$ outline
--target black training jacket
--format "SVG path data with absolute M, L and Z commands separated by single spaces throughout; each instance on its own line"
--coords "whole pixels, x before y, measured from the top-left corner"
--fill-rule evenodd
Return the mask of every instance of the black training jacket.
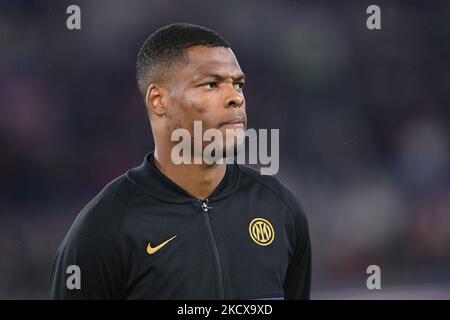
M 153 153 L 148 153 L 140 166 L 132 169 L 112 181 L 91 201 L 79 213 L 57 252 L 50 278 L 50 298 L 55 299 L 309 299 L 311 276 L 311 250 L 307 220 L 301 206 L 291 191 L 272 176 L 260 175 L 258 171 L 235 163 L 227 165 L 226 174 L 212 195 L 205 201 L 196 199 L 161 173 L 155 164 Z

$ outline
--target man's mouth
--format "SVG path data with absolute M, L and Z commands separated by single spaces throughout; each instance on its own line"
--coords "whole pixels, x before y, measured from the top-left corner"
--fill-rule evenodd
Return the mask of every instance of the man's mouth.
M 245 118 L 241 116 L 230 119 L 230 120 L 225 122 L 220 125 L 221 126 L 232 129 L 244 129 L 245 122 Z

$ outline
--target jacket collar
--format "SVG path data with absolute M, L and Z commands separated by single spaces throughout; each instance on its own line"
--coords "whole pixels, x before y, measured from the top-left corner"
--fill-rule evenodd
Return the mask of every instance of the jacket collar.
M 128 170 L 126 174 L 127 178 L 140 187 L 148 194 L 153 197 L 168 203 L 191 203 L 198 200 L 181 187 L 175 183 L 162 173 L 156 166 L 153 152 L 149 152 L 145 157 L 143 163 L 139 166 Z M 225 175 L 213 193 L 208 197 L 209 201 L 217 201 L 228 197 L 236 188 L 238 184 L 240 176 L 240 170 L 238 165 L 235 162 L 231 164 L 227 164 L 226 172 Z

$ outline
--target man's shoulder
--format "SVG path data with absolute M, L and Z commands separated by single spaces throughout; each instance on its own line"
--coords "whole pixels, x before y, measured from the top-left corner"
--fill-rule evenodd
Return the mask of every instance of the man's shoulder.
M 135 186 L 127 179 L 125 175 L 121 175 L 110 182 L 91 200 L 81 209 L 71 227 L 69 232 L 69 236 L 74 237 L 87 237 L 97 239 L 108 237 L 114 237 L 120 233 L 122 219 L 126 213 L 127 205 L 135 190 Z
M 125 176 L 121 175 L 110 182 L 90 201 L 80 211 L 58 249 L 52 271 L 50 286 L 51 297 L 61 299 L 89 299 L 97 296 L 106 297 L 119 296 L 122 286 L 120 275 L 122 260 L 127 259 L 125 255 L 127 244 L 122 221 L 127 209 L 127 203 L 133 194 L 134 186 L 127 180 Z M 67 278 L 66 271 L 69 266 L 76 266 L 80 268 L 83 290 L 67 290 L 66 283 Z M 116 283 L 112 288 L 109 283 Z
M 286 204 L 292 212 L 300 211 L 303 212 L 303 208 L 299 199 L 291 189 L 276 177 L 271 175 L 262 175 L 259 171 L 252 168 L 248 166 L 243 165 L 239 165 L 241 172 L 247 177 L 250 183 L 258 184 L 269 192 L 273 194 Z

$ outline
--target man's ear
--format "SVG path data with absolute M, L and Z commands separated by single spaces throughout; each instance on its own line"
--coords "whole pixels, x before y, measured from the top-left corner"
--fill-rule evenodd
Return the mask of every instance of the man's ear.
M 157 85 L 152 83 L 148 88 L 147 90 L 146 97 L 146 104 L 149 114 L 153 113 L 157 115 L 158 116 L 164 116 L 166 112 L 166 106 L 164 96 L 164 89 Z

